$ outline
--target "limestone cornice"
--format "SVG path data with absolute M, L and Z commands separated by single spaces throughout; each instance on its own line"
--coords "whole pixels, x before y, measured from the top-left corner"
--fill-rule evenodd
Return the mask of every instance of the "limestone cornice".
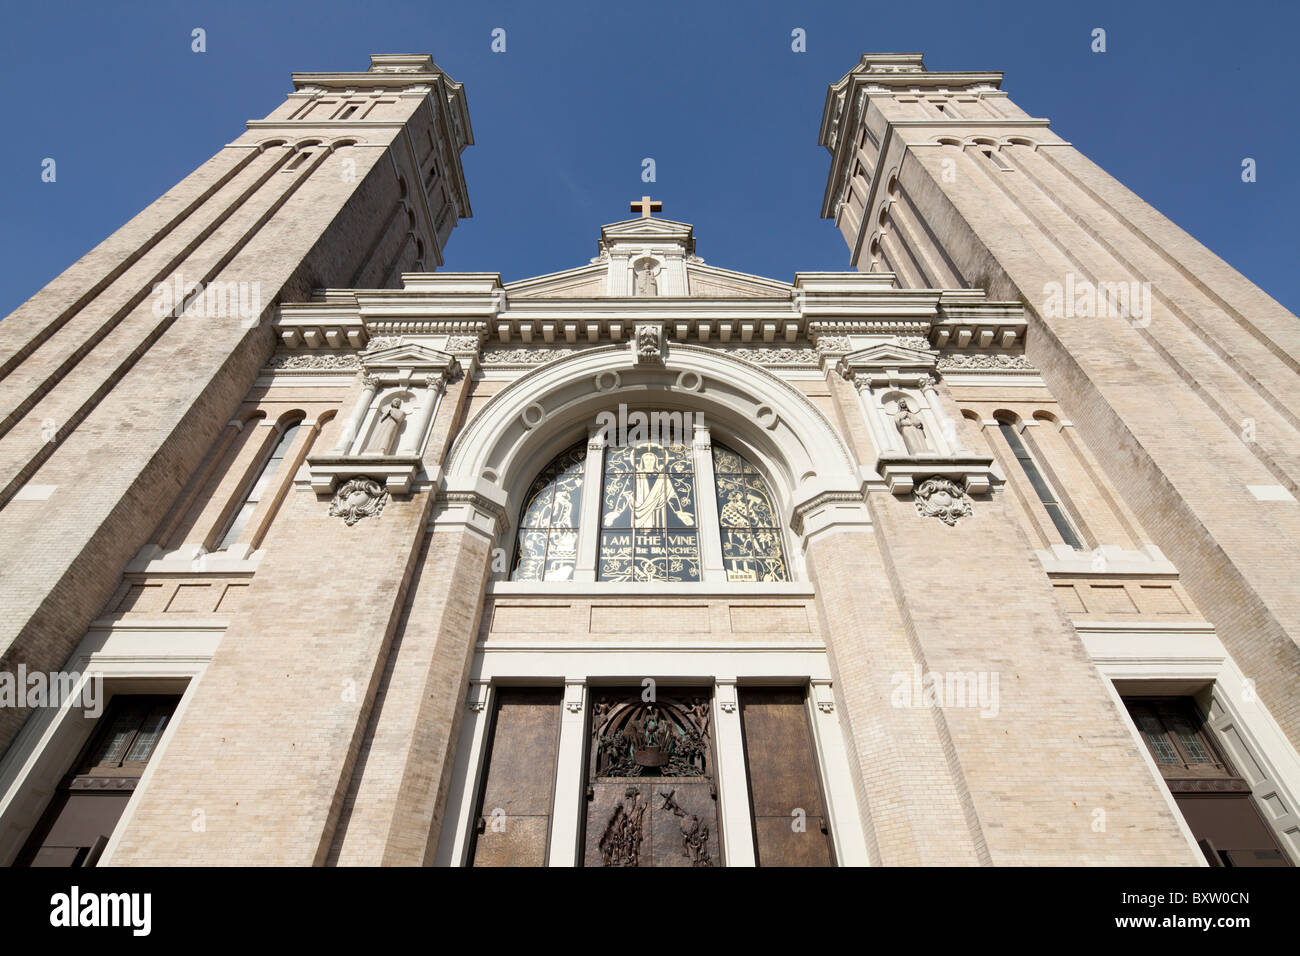
M 934 118 L 898 118 L 890 120 L 890 125 L 899 128 L 930 127 L 939 127 L 943 129 L 980 128 L 990 128 L 1007 127 L 1015 129 L 1034 128 L 1050 128 L 1050 120 L 1045 118 L 992 117 L 994 118 L 948 118 L 944 119 Z
M 638 323 L 661 324 L 668 339 L 680 344 L 791 347 L 805 341 L 819 350 L 852 351 L 853 344 L 831 347 L 827 340 L 856 336 L 919 337 L 947 350 L 1022 349 L 1027 325 L 1020 303 L 986 301 L 981 290 L 900 289 L 891 273 L 800 272 L 781 294 L 766 296 L 511 296 L 497 273 L 403 274 L 403 290 L 322 290 L 311 302 L 282 304 L 274 326 L 285 348 L 311 351 L 367 348 L 375 337 L 453 336 L 474 341 L 455 348 L 432 341 L 432 346 L 463 354 L 481 349 L 490 338 L 503 345 L 575 347 L 625 343 Z
M 981 298 L 960 296 L 953 293 L 945 293 L 940 303 L 938 320 L 931 327 L 929 337 L 934 347 L 963 349 L 970 347 L 984 349 L 995 347 L 1005 350 L 1023 348 L 1028 325 L 1023 308 L 1019 303 L 985 301 Z
M 473 487 L 446 487 L 437 493 L 429 523 L 429 530 L 436 532 L 459 530 L 471 530 L 494 542 L 500 538 L 510 524 L 509 502 L 499 489 L 480 481 Z
M 308 458 L 307 465 L 311 488 L 318 495 L 330 494 L 342 483 L 355 478 L 368 478 L 377 482 L 390 494 L 410 494 L 422 475 L 423 463 L 419 455 L 313 455 Z
M 876 54 L 865 53 L 855 66 L 840 79 L 828 87 L 818 139 L 819 143 L 834 152 L 838 133 L 849 126 L 849 121 L 856 120 L 861 104 L 858 94 L 863 91 L 888 93 L 915 89 L 928 91 L 985 89 L 997 92 L 1004 76 L 1001 72 L 933 72 L 925 70 L 922 53 Z
M 876 469 L 883 479 L 886 491 L 898 497 L 910 493 L 924 480 L 936 477 L 950 479 L 970 495 L 983 495 L 994 484 L 1002 484 L 1003 480 L 999 472 L 995 471 L 993 457 L 967 454 L 959 455 L 924 454 L 904 456 L 881 455 L 877 458 Z
M 791 515 L 790 526 L 796 535 L 810 539 L 815 533 L 833 526 L 848 525 L 869 526 L 873 523 L 865 504 L 866 483 L 857 490 L 824 490 L 816 493 L 794 506 Z

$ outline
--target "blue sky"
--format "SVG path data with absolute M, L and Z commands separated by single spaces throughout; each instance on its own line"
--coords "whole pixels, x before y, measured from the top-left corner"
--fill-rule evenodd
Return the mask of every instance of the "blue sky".
M 244 120 L 263 117 L 290 91 L 290 72 L 363 70 L 371 53 L 427 53 L 466 87 L 477 143 L 463 155 L 475 217 L 457 227 L 446 250 L 448 270 L 498 271 L 508 280 L 579 265 L 593 255 L 600 224 L 627 218 L 628 201 L 647 191 L 664 202 L 663 216 L 695 223 L 699 254 L 712 264 L 789 280 L 797 270 L 846 269 L 848 251 L 831 223 L 818 217 L 829 157 L 815 140 L 827 84 L 847 72 L 862 52 L 923 51 L 929 69 L 1004 70 L 1004 89 L 1032 115 L 1049 117 L 1056 131 L 1293 311 L 1300 311 L 1296 216 L 1300 208 L 1300 125 L 1292 96 L 1294 36 L 1300 31 L 1300 3 L 983 2 L 681 3 L 310 2 L 258 3 L 220 3 L 46 4 L 8 4 L 0 22 L 0 67 L 8 88 L 5 143 L 0 148 L 0 315 L 6 314 L 242 131 Z M 40 182 L 42 158 L 57 159 L 57 183 Z M 207 53 L 190 52 L 192 28 L 207 30 Z M 1257 160 L 1258 182 L 1241 182 L 1242 157 Z M 657 183 L 641 183 L 642 158 L 656 159 Z M 1107 53 L 1089 50 L 1094 27 L 1107 30 Z M 791 30 L 806 30 L 807 53 L 791 52 Z M 491 52 L 491 31 L 506 29 L 507 52 Z

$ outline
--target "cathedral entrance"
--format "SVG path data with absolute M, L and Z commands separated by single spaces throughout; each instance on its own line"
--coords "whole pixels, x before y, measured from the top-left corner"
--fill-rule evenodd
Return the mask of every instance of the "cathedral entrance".
M 719 866 L 722 862 L 710 717 L 712 698 L 710 689 L 675 689 L 672 697 L 659 696 L 646 701 L 638 691 L 597 690 L 592 694 L 583 861 L 585 866 L 643 867 L 656 866 Z

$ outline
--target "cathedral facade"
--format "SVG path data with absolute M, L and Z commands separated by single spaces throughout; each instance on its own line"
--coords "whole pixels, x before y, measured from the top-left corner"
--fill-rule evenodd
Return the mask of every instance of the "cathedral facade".
M 0 677 L 0 864 L 61 866 L 204 865 L 678 866 L 982 865 L 1287 866 L 1300 859 L 1300 583 L 1300 354 L 1295 317 L 1008 99 L 998 73 L 932 72 L 914 54 L 868 55 L 827 91 L 820 137 L 831 158 L 823 209 L 849 244 L 848 270 L 768 278 L 709 265 L 706 237 L 642 196 L 563 271 L 504 283 L 499 274 L 438 271 L 450 232 L 472 209 L 459 155 L 474 139 L 464 90 L 425 56 L 374 56 L 365 73 L 296 74 L 287 100 L 0 323 Z

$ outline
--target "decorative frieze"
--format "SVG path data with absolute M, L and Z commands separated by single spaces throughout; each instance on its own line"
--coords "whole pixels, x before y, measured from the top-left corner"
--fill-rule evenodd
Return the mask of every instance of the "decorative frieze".
M 821 335 L 816 339 L 816 348 L 817 352 L 848 352 L 852 350 L 852 339 L 848 336 Z
M 523 348 L 493 349 L 483 352 L 479 362 L 484 366 L 536 365 L 561 359 L 580 351 L 579 349 L 561 347 L 557 348 L 543 347 Z
M 1023 355 L 995 354 L 957 354 L 940 356 L 937 361 L 937 367 L 940 371 L 953 370 L 978 370 L 982 371 L 995 370 L 1038 371 Z
M 308 353 L 300 354 L 278 353 L 271 356 L 267 363 L 267 367 L 274 370 L 293 371 L 354 371 L 361 368 L 361 359 L 356 352 L 346 353 Z
M 819 358 L 818 351 L 812 348 L 745 349 L 744 349 L 725 350 L 725 354 L 731 357 L 763 366 L 816 366 Z
M 387 348 L 402 344 L 402 336 L 384 336 L 370 339 L 364 353 L 372 353 Z
M 450 352 L 473 352 L 478 350 L 479 346 L 479 337 L 476 335 L 455 335 L 448 337 L 445 347 L 445 351 Z

